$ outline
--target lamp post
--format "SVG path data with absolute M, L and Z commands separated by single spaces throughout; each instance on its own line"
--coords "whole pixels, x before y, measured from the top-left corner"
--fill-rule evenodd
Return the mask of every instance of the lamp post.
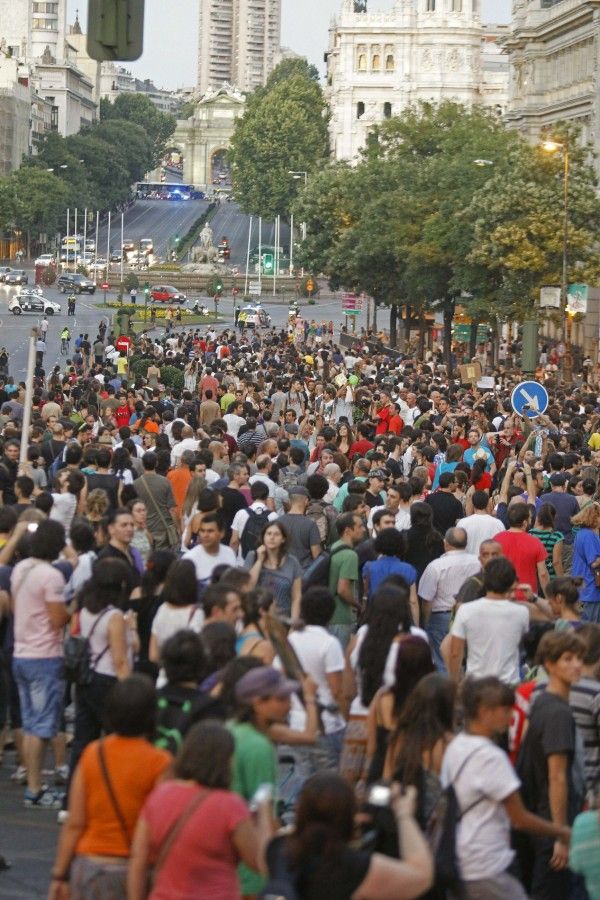
M 296 171 L 291 170 L 287 173 L 295 180 L 304 179 L 304 185 L 306 190 L 308 180 L 308 172 L 304 170 Z M 307 229 L 306 222 L 301 223 L 302 236 L 302 240 L 305 241 Z M 302 266 L 301 274 L 302 278 L 304 274 L 304 269 Z M 291 269 L 291 263 L 290 266 Z
M 569 311 L 567 298 L 568 284 L 568 251 L 569 229 L 569 193 L 570 161 L 568 144 L 547 140 L 542 143 L 542 148 L 545 152 L 552 153 L 561 152 L 563 157 L 563 236 L 562 259 L 561 294 L 564 315 L 565 351 L 563 374 L 565 382 L 569 383 L 572 379 L 572 317 Z

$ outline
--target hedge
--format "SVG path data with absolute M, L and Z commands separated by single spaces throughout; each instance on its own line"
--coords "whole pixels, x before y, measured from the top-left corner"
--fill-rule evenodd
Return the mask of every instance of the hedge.
M 166 365 L 160 367 L 161 373 L 160 380 L 165 386 L 174 388 L 178 390 L 182 390 L 184 385 L 184 371 L 174 366 Z M 138 377 L 145 377 L 148 368 L 153 361 L 148 358 L 134 355 L 129 362 L 129 372 Z

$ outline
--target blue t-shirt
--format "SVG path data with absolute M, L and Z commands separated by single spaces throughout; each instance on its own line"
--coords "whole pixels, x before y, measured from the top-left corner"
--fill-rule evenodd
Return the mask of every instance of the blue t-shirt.
M 416 583 L 417 579 L 417 571 L 413 566 L 400 560 L 396 557 L 387 556 L 383 556 L 376 560 L 367 562 L 362 569 L 363 578 L 368 579 L 368 599 L 370 600 L 382 582 L 391 575 L 399 575 L 403 577 L 409 586 Z
M 472 468 L 475 461 L 475 454 L 480 451 L 486 452 L 486 471 L 490 470 L 491 466 L 495 461 L 493 456 L 489 449 L 482 444 L 477 447 L 467 449 L 463 455 L 463 460 Z
M 584 602 L 600 602 L 600 587 L 595 586 L 595 580 L 591 565 L 600 555 L 600 538 L 591 528 L 582 528 L 575 537 L 572 570 L 572 577 L 582 577 L 584 582 L 580 591 L 580 600 Z

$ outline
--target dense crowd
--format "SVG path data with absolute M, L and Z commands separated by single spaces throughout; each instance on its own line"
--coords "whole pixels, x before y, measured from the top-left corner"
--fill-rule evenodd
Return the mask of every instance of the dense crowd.
M 600 898 L 600 494 L 600 398 L 582 377 L 564 387 L 555 366 L 544 373 L 551 402 L 544 414 L 522 418 L 511 409 L 511 390 L 520 379 L 505 351 L 499 368 L 479 349 L 487 389 L 450 377 L 435 352 L 422 361 L 356 339 L 348 349 L 336 344 L 327 327 L 244 333 L 187 330 L 139 336 L 134 376 L 107 329 L 77 337 L 66 364 L 47 374 L 38 353 L 29 434 L 22 433 L 26 386 L 7 375 L 0 384 L 0 715 L 3 742 L 17 745 L 13 780 L 23 785 L 25 808 L 56 811 L 62 824 L 49 898 L 212 898 L 468 898 L 472 900 Z M 164 367 L 181 369 L 183 389 L 164 386 Z

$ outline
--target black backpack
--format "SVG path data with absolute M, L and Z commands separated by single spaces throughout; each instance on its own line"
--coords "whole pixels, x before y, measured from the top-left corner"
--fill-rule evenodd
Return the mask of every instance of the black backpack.
M 115 611 L 115 607 L 109 606 L 99 614 L 91 629 L 87 638 L 80 634 L 76 635 L 71 634 L 65 639 L 63 647 L 65 675 L 67 679 L 78 685 L 87 685 L 91 683 L 93 671 L 109 648 L 109 643 L 92 661 L 90 645 L 90 640 L 97 626 L 106 613 Z
M 324 551 L 309 565 L 304 573 L 302 581 L 302 591 L 306 590 L 311 587 L 316 586 L 323 586 L 328 587 L 331 560 L 334 555 L 339 552 L 346 549 L 351 549 L 345 544 L 330 551 Z
M 262 531 L 268 522 L 271 511 L 267 509 L 260 512 L 247 508 L 248 518 L 242 532 L 241 543 L 242 556 L 245 559 L 250 551 L 255 551 L 258 545 Z

